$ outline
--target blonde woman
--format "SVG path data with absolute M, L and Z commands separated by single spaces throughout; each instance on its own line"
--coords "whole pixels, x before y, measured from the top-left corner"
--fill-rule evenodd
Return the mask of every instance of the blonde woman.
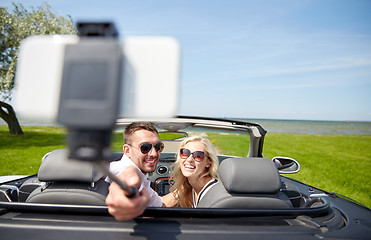
M 218 180 L 218 176 L 217 171 L 219 164 L 215 149 L 212 143 L 207 138 L 201 137 L 189 137 L 181 142 L 176 161 L 173 165 L 174 169 L 171 173 L 170 180 L 171 186 L 169 194 L 163 197 L 168 206 L 192 207 L 195 208 L 202 197 Z

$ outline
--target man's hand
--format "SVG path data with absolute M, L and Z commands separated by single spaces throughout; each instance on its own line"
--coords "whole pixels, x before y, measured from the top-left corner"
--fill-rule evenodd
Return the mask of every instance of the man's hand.
M 129 220 L 138 216 L 142 214 L 146 208 L 149 201 L 149 196 L 147 190 L 143 187 L 142 191 L 137 193 L 135 197 L 131 198 L 128 198 L 125 191 L 121 189 L 119 185 L 114 182 L 109 186 L 109 193 L 106 199 L 106 203 L 108 206 L 108 210 L 111 215 L 115 217 L 116 220 L 121 221 Z M 135 186 L 138 190 L 141 184 L 141 180 L 135 167 L 129 167 L 122 172 L 118 177 L 121 181 L 125 181 L 128 186 Z

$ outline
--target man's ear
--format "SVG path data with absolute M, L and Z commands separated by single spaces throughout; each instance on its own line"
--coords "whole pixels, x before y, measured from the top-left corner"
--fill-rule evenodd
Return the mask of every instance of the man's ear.
M 129 145 L 125 144 L 124 143 L 123 148 L 124 154 L 128 156 L 129 158 L 130 156 L 130 149 Z

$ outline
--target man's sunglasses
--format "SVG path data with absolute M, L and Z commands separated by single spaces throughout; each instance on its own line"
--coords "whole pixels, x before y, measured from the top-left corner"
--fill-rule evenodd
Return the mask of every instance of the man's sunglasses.
M 156 152 L 160 153 L 162 152 L 164 148 L 164 144 L 162 142 L 158 142 L 154 144 L 149 143 L 145 143 L 141 144 L 139 148 L 142 154 L 146 154 L 151 151 L 152 147 L 154 147 L 156 151 Z M 127 144 L 131 146 L 133 145 Z
M 185 148 L 181 148 L 179 154 L 180 152 L 180 157 L 183 159 L 187 159 L 191 154 L 195 160 L 199 162 L 203 160 L 206 156 L 206 154 L 204 152 L 200 151 L 196 151 L 192 153 L 191 152 L 190 150 Z

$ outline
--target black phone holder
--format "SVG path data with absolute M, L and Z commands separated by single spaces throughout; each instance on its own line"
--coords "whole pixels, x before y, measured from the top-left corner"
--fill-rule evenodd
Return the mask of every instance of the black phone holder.
M 99 161 L 110 160 L 112 156 L 110 149 L 111 135 L 115 125 L 118 113 L 119 98 L 119 94 L 121 83 L 121 76 L 123 61 L 123 53 L 120 45 L 117 40 L 118 34 L 113 23 L 85 23 L 77 23 L 79 38 L 79 42 L 75 44 L 68 44 L 65 49 L 62 83 L 57 121 L 67 127 L 68 131 L 68 145 L 70 149 L 70 157 L 88 161 Z

